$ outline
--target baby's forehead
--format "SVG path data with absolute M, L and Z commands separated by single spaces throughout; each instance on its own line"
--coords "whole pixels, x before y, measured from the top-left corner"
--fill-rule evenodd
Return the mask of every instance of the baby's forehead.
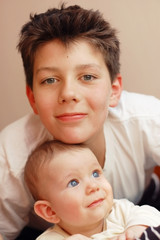
M 57 154 L 57 158 L 59 156 L 67 156 L 67 155 L 71 156 L 76 155 L 81 156 L 81 155 L 85 156 L 83 155 L 89 156 L 93 156 L 93 158 L 96 158 L 94 154 L 89 148 L 85 147 L 80 147 L 77 146 L 73 147 L 69 147 L 66 149 L 55 151 L 55 157 Z
M 72 163 L 77 165 L 77 166 L 85 164 L 95 165 L 99 165 L 99 163 L 96 157 L 92 151 L 89 148 L 85 147 L 76 147 L 74 148 L 70 147 L 66 150 L 64 149 L 60 151 L 61 150 L 56 151 L 53 158 L 52 157 L 53 165 L 64 165 L 69 164 L 71 165 Z

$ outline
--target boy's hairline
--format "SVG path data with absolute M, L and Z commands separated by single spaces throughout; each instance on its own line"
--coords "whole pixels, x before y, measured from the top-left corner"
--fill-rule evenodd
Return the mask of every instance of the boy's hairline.
M 70 43 L 71 41 L 75 41 L 79 38 L 84 38 L 91 43 L 91 41 L 96 41 L 95 40 L 96 38 L 102 40 L 100 36 L 99 37 L 91 38 L 91 35 L 93 34 L 86 35 L 85 32 L 82 31 L 81 33 L 79 30 L 79 34 L 73 36 L 71 35 L 66 35 L 66 37 L 64 32 L 64 39 L 60 37 L 62 37 L 62 35 L 57 39 L 61 40 L 63 39 L 64 44 Z M 36 16 L 37 16 L 38 19 L 40 15 L 47 17 L 51 16 L 50 13 L 52 10 L 57 8 L 52 8 L 54 9 L 48 9 L 48 11 L 38 14 L 36 15 L 35 13 L 31 18 L 30 24 L 33 20 L 35 15 Z M 63 11 L 63 9 L 65 13 L 66 9 L 74 7 L 79 7 L 78 5 L 72 5 L 66 6 L 66 3 L 62 1 L 59 5 L 60 5 L 61 9 L 59 7 L 59 11 Z M 31 81 L 31 77 L 29 77 L 28 72 L 30 70 L 26 70 L 26 81 L 28 86 L 32 89 L 33 89 L 33 75 Z M 97 11 L 99 14 L 100 20 L 105 19 L 101 16 L 100 18 L 100 15 L 103 15 L 98 11 L 100 10 L 86 9 L 85 9 L 81 7 L 79 8 L 84 9 L 81 11 L 86 11 L 87 13 L 92 12 L 94 12 L 94 15 Z M 111 83 L 113 82 L 114 78 L 112 75 L 114 74 L 115 77 L 115 75 L 108 67 L 107 63 L 106 66 L 108 68 L 110 75 L 111 79 Z M 105 63 L 106 62 L 105 51 L 103 55 L 103 50 L 100 49 L 102 47 L 99 47 L 99 51 L 101 52 L 104 58 Z M 20 45 L 20 40 L 18 46 L 17 44 L 18 49 L 21 53 L 22 55 L 22 49 Z M 112 34 L 116 34 L 115 33 L 116 30 L 110 27 L 109 27 L 114 33 Z M 24 27 L 23 30 L 21 33 L 22 34 L 23 34 L 23 39 L 25 35 L 24 34 Z M 45 40 L 44 43 L 50 41 L 51 39 L 47 40 Z M 22 27 L 26 26 L 30 23 L 28 22 Z M 56 39 L 54 34 L 52 40 Z M 36 50 L 38 45 L 39 47 L 41 43 L 39 42 L 40 43 L 36 46 Z M 31 74 L 30 76 L 32 75 L 33 67 L 32 65 L 32 69 Z M 96 42 L 95 44 L 92 42 L 92 45 L 95 46 Z M 33 48 L 32 50 L 30 49 L 33 54 Z M 95 30 L 95 24 L 94 26 L 94 32 Z M 74 10 L 76 11 L 77 9 L 75 8 Z M 72 9 L 68 10 L 71 11 L 71 10 Z M 49 14 L 48 12 L 49 11 L 50 11 Z M 88 34 L 88 29 L 87 32 Z M 33 62 L 34 64 L 34 59 Z M 47 12 L 48 14 L 47 16 Z M 57 14 L 56 12 L 55 14 Z M 22 35 L 20 36 L 22 37 Z M 63 12 L 62 13 L 63 15 Z M 87 36 L 89 37 L 86 37 Z M 31 68 L 30 69 L 31 71 Z

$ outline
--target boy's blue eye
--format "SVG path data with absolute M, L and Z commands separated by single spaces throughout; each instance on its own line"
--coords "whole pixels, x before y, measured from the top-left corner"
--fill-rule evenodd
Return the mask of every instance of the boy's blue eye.
M 98 178 L 100 176 L 99 171 L 95 170 L 92 174 L 92 175 L 94 178 Z
M 83 78 L 84 81 L 90 81 L 94 79 L 95 78 L 91 75 L 84 75 Z
M 80 183 L 78 181 L 74 179 L 75 180 L 71 180 L 68 184 L 68 187 L 74 187 L 78 185 Z
M 45 80 L 44 79 L 43 83 L 50 84 L 52 84 L 56 82 L 56 79 L 54 78 L 49 78 Z

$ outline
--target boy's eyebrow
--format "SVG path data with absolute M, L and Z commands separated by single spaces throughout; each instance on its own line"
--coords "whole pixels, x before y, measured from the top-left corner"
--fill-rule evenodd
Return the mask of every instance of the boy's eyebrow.
M 100 70 L 100 65 L 93 63 L 91 64 L 82 64 L 77 66 L 76 68 L 78 69 L 82 69 L 93 68 L 98 68 L 96 69 Z
M 97 64 L 91 63 L 93 64 L 84 64 L 78 65 L 74 68 L 77 70 L 84 70 L 90 68 L 97 68 L 95 69 L 100 70 L 100 66 Z M 58 72 L 59 70 L 59 68 L 57 67 L 51 66 L 47 66 L 49 67 L 41 67 L 36 70 L 36 74 L 37 74 L 42 71 L 47 71 L 54 72 L 52 71 Z
M 49 72 L 54 71 L 58 71 L 58 68 L 54 67 L 41 67 L 36 70 L 36 74 L 37 74 L 42 71 L 51 71 Z

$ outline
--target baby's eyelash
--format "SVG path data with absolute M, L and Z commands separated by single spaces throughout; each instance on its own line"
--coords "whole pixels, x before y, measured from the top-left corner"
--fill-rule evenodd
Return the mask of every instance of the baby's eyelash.
M 79 183 L 80 182 L 76 179 L 72 179 L 68 184 L 67 186 L 70 187 L 74 187 L 78 185 Z

